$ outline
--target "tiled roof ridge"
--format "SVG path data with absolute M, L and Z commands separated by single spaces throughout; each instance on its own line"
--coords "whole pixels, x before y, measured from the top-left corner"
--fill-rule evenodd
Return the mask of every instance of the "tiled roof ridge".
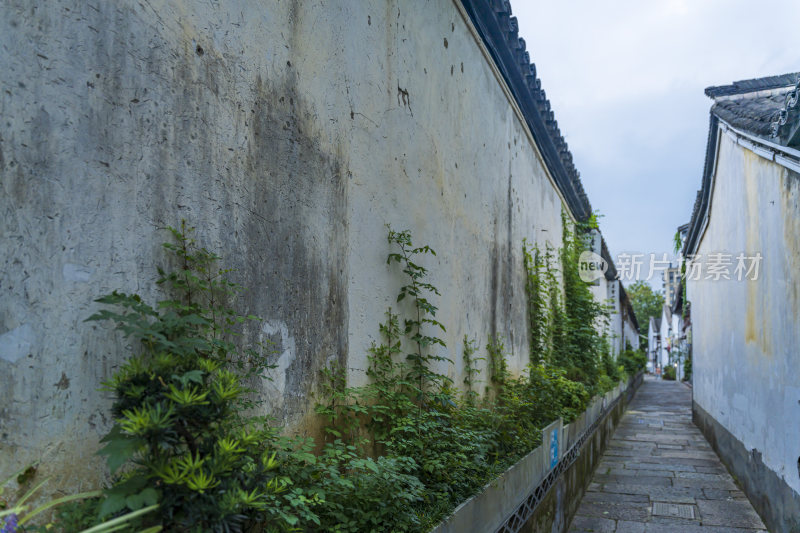
M 705 88 L 705 95 L 712 98 L 723 96 L 729 96 L 742 94 L 791 86 L 797 82 L 799 72 L 757 78 L 735 81 L 728 85 L 712 86 Z
M 591 215 L 591 207 L 580 178 L 580 174 L 574 164 L 572 155 L 569 149 L 568 144 L 561 133 L 549 100 L 542 86 L 541 79 L 537 77 L 535 64 L 531 62 L 529 53 L 526 49 L 526 43 L 524 39 L 518 36 L 519 30 L 518 19 L 512 15 L 510 0 L 494 0 L 495 11 L 501 24 L 506 24 L 509 45 L 514 51 L 521 72 L 543 118 L 551 139 L 557 150 L 560 160 L 569 174 L 578 196 L 585 204 L 585 212 Z
M 591 204 L 580 180 L 580 174 L 575 165 L 568 145 L 560 131 L 550 102 L 547 98 L 540 79 L 537 76 L 535 64 L 531 63 L 525 40 L 519 36 L 519 26 L 517 18 L 512 15 L 510 0 L 463 0 L 464 5 L 493 55 L 511 88 L 529 125 L 549 167 L 560 165 L 560 169 L 550 169 L 567 202 L 569 209 L 578 220 L 587 220 L 592 214 Z M 503 71 L 511 66 L 505 64 L 504 55 L 495 49 L 500 43 L 493 39 L 494 35 L 485 35 L 495 29 L 499 30 L 504 42 L 502 43 L 512 54 L 517 71 L 518 79 L 509 72 Z M 528 116 L 531 108 L 518 101 L 527 97 L 531 99 L 535 110 L 540 117 Z M 538 117 L 541 121 L 548 139 L 542 139 L 539 128 L 532 124 Z M 489 13 L 494 15 L 494 21 L 486 19 Z M 524 86 L 524 91 L 520 91 L 519 83 L 520 79 Z M 552 146 L 542 146 L 548 140 Z
M 687 231 L 687 240 L 688 238 L 688 230 L 691 230 L 692 224 L 696 217 L 700 209 L 702 198 L 702 190 L 698 190 L 696 193 L 695 201 L 693 205 L 692 212 L 690 219 L 690 222 L 686 225 L 688 226 Z
M 718 130 L 719 118 L 711 111 L 701 187 L 697 192 L 690 222 L 690 226 L 682 250 L 685 255 L 691 255 L 696 254 L 703 223 L 710 199 L 710 193 L 712 172 L 716 155 L 716 149 L 718 137 Z
M 718 99 L 711 109 L 706 151 L 701 186 L 695 199 L 687 237 L 683 249 L 684 254 L 696 254 L 710 202 L 712 176 L 717 155 L 718 133 L 719 120 L 731 120 L 722 107 Z M 781 135 L 781 119 L 785 125 L 791 113 L 796 113 L 800 108 L 797 104 L 800 99 L 800 72 L 779 75 L 740 81 L 726 86 L 710 87 L 705 90 L 705 94 L 713 98 L 788 87 L 794 87 L 787 93 L 783 108 L 776 117 L 774 113 L 768 117 L 771 133 Z M 757 135 L 766 133 L 755 131 L 753 116 L 747 118 L 752 123 L 743 129 Z M 777 98 L 778 95 L 764 96 L 762 100 L 768 98 Z M 759 98 L 753 98 L 754 103 Z
M 640 326 L 631 302 L 630 298 L 625 289 L 623 283 L 619 283 L 620 293 L 620 300 L 623 301 L 626 308 L 626 313 L 632 320 L 636 329 L 637 333 L 641 333 Z

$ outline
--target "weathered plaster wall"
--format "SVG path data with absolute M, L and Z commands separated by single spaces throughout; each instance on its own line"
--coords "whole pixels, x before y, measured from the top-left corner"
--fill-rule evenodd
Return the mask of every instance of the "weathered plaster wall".
M 662 314 L 660 324 L 660 331 L 661 343 L 658 355 L 658 363 L 662 368 L 666 367 L 669 363 L 670 350 L 666 349 L 671 345 L 671 315 L 668 310 L 666 303 L 662 308 Z
M 634 350 L 636 350 L 639 348 L 640 340 L 639 333 L 631 320 L 627 318 L 622 325 L 624 337 L 621 345 L 623 350 L 625 347 L 625 343 L 629 342 Z
M 607 328 L 612 355 L 615 357 L 624 349 L 623 340 L 623 329 L 624 325 L 622 320 L 619 287 L 619 280 L 608 280 L 603 277 L 602 282 L 605 286 L 605 291 L 610 313 L 608 328 Z
M 269 339 L 276 344 L 274 381 L 261 384 L 271 412 L 283 423 L 301 432 L 314 427 L 309 415 L 322 364 L 335 359 L 347 364 L 353 384 L 363 381 L 366 351 L 388 306 L 393 306 L 401 279 L 396 268 L 386 266 L 386 224 L 413 231 L 416 242 L 433 246 L 439 256 L 424 261 L 441 293 L 439 319 L 447 325 L 447 355 L 456 363 L 445 370 L 461 384 L 461 340 L 466 333 L 484 344 L 490 333 L 504 336 L 512 370 L 521 371 L 528 360 L 521 246 L 523 238 L 559 245 L 561 201 L 511 104 L 455 5 L 449 0 L 334 4 L 233 0 L 211 3 L 159 0 L 88 3 L 76 0 L 44 3 L 19 0 L 0 5 L 0 188 L 0 390 L 0 474 L 37 459 L 56 476 L 51 485 L 73 487 L 103 474 L 92 454 L 108 425 L 107 398 L 96 390 L 126 356 L 126 343 L 106 328 L 82 323 L 96 308 L 91 300 L 116 288 L 155 300 L 154 267 L 162 262 L 163 227 L 184 219 L 197 226 L 199 242 L 219 252 L 246 290 L 240 311 L 265 317 L 244 336 L 247 342 Z
M 648 324 L 648 361 L 658 361 L 658 337 L 660 333 L 656 326 L 655 320 L 651 317 Z
M 800 451 L 800 387 L 797 370 L 800 338 L 800 176 L 737 145 L 727 135 L 721 134 L 708 227 L 697 251 L 705 257 L 710 253 L 721 252 L 733 254 L 733 268 L 738 254 L 759 252 L 764 256 L 757 281 L 712 280 L 687 283 L 687 295 L 692 304 L 694 401 L 729 432 L 795 491 L 800 493 L 800 473 L 798 469 Z
M 601 277 L 593 282 L 589 287 L 592 294 L 596 301 L 601 302 L 608 310 L 608 318 L 597 324 L 598 331 L 607 336 L 611 355 L 616 358 L 624 347 L 625 324 L 622 319 L 619 287 L 620 281 L 615 279 L 610 280 L 605 277 Z M 595 245 L 596 254 L 599 249 L 599 244 Z M 599 243 L 599 237 L 596 241 Z
M 92 4 L 78 1 L 57 3 L 5 2 L 0 9 L 2 84 L 0 91 L 2 192 L 0 196 L 2 279 L 0 306 L 0 415 L 2 419 L 2 471 L 41 458 L 48 465 L 62 466 L 60 484 L 85 477 L 98 461 L 90 458 L 99 434 L 107 428 L 107 403 L 97 389 L 124 357 L 126 344 L 107 329 L 82 323 L 96 307 L 91 300 L 112 290 L 136 291 L 153 300 L 155 265 L 162 263 L 160 244 L 167 235 L 158 229 L 185 219 L 198 226 L 201 243 L 219 251 L 248 290 L 241 301 L 241 311 L 266 317 L 263 323 L 247 332 L 247 341 L 276 340 L 281 373 L 263 387 L 275 415 L 284 422 L 300 425 L 321 364 L 328 357 L 343 357 L 347 351 L 347 168 L 346 137 L 323 133 L 318 115 L 328 104 L 315 84 L 304 85 L 299 71 L 288 66 L 290 59 L 313 58 L 317 67 L 326 65 L 303 36 L 314 16 L 286 5 L 274 11 L 246 3 L 200 8 L 193 3 L 120 2 Z M 284 23 L 285 37 L 271 30 L 280 21 Z M 344 105 L 344 95 L 330 96 Z
M 609 282 L 609 291 L 612 302 L 612 312 L 610 324 L 612 339 L 612 350 L 615 356 L 625 349 L 626 329 L 626 321 L 623 320 L 622 311 L 622 304 L 620 298 L 620 291 L 619 287 L 620 283 L 617 279 Z

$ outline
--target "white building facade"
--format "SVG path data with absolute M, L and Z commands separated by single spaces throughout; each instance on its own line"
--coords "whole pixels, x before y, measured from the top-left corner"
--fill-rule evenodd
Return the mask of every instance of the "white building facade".
M 688 260 L 686 297 L 691 304 L 694 419 L 739 481 L 771 532 L 792 532 L 800 515 L 800 346 L 800 146 L 798 142 L 800 74 L 789 74 L 706 89 L 706 94 L 714 99 L 704 173 L 683 252 Z

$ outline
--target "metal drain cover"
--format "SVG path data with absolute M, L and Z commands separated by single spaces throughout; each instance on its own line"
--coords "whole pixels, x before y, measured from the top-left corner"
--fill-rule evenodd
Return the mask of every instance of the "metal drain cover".
M 691 505 L 685 505 L 660 502 L 654 502 L 652 508 L 652 514 L 655 516 L 661 516 L 694 519 L 694 507 Z

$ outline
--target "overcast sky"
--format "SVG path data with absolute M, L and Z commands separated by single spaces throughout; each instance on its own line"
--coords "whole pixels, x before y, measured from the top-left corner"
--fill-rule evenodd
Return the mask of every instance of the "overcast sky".
M 800 71 L 800 48 L 797 44 L 800 10 L 800 0 L 559 0 L 512 0 L 512 8 L 519 21 L 520 31 L 575 160 L 593 208 L 602 214 L 601 228 L 613 256 L 621 252 L 670 252 L 676 227 L 689 221 L 694 199 L 701 182 L 711 102 L 702 92 L 706 86 L 727 84 L 731 81 Z

